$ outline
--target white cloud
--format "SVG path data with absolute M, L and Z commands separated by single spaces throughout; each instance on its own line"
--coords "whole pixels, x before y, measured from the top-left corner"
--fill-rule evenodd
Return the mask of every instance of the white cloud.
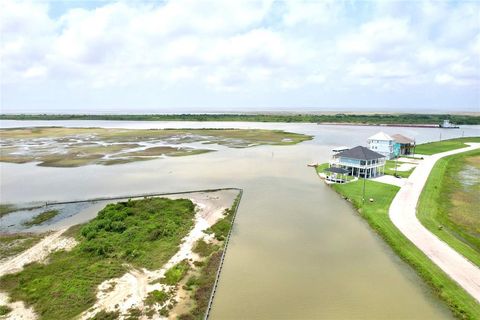
M 413 33 L 408 23 L 405 19 L 398 19 L 387 17 L 368 22 L 362 25 L 358 31 L 341 38 L 338 43 L 339 51 L 347 54 L 377 57 L 381 57 L 403 53 L 403 49 L 414 39 Z
M 359 84 L 401 89 L 410 86 L 430 88 L 437 86 L 478 86 L 479 79 L 480 31 L 478 16 L 480 5 L 432 1 L 412 2 L 356 2 L 327 0 L 323 1 L 217 1 L 171 0 L 163 2 L 107 2 L 94 8 L 71 8 L 54 18 L 48 15 L 55 2 L 15 1 L 3 1 L 0 15 L 2 84 L 24 85 L 44 83 L 51 86 L 71 86 L 86 89 L 93 88 L 126 88 L 190 86 L 206 92 L 260 92 L 318 87 L 328 88 L 329 92 L 343 92 Z

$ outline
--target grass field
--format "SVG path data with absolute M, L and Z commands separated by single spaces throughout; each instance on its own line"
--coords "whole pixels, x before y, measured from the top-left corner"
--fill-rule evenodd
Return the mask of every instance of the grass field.
M 480 143 L 480 137 L 468 137 L 464 138 L 459 138 L 428 143 L 416 145 L 415 152 L 417 154 L 430 155 L 443 152 L 462 148 L 467 147 L 466 142 L 475 142 Z
M 385 169 L 384 173 L 390 175 L 394 176 L 395 174 L 395 160 L 386 160 Z M 411 174 L 413 172 L 414 168 L 411 169 L 406 171 L 404 171 L 396 170 L 396 175 L 403 178 L 408 178 Z M 397 170 L 399 166 L 405 162 L 403 162 L 397 161 Z
M 388 209 L 392 201 L 399 189 L 399 187 L 366 180 L 366 199 L 373 198 L 373 202 L 362 202 L 362 187 L 363 181 L 358 181 L 345 184 L 333 184 L 331 187 L 344 197 L 348 198 L 359 212 L 361 216 L 367 220 L 369 224 L 391 247 L 404 261 L 411 265 L 424 281 L 430 286 L 437 296 L 445 302 L 451 310 L 455 316 L 461 319 L 480 319 L 480 304 L 459 286 L 429 259 L 395 227 L 388 216 Z
M 97 217 L 86 224 L 71 230 L 79 242 L 70 252 L 62 251 L 51 253 L 48 264 L 34 263 L 28 265 L 19 273 L 6 275 L 0 278 L 0 286 L 14 301 L 21 300 L 27 304 L 33 306 L 40 319 L 68 319 L 73 318 L 93 305 L 95 301 L 95 293 L 98 285 L 105 280 L 120 276 L 127 271 L 127 264 L 136 267 L 145 267 L 149 269 L 159 268 L 167 262 L 177 251 L 182 238 L 187 235 L 194 223 L 193 218 L 195 214 L 194 204 L 189 200 L 182 199 L 176 200 L 161 198 L 148 198 L 146 199 L 110 204 L 100 211 Z
M 454 155 L 440 159 L 434 167 L 422 192 L 417 209 L 417 215 L 420 221 L 433 233 L 476 265 L 480 267 L 480 217 L 479 213 L 480 203 L 480 149 L 468 152 Z

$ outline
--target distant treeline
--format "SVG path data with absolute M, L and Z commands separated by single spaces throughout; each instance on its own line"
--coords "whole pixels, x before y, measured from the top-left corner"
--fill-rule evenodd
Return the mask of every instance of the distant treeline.
M 103 115 L 83 114 L 1 114 L 0 119 L 9 120 L 107 120 L 130 121 L 237 121 L 260 122 L 294 122 L 317 123 L 347 123 L 370 124 L 440 124 L 443 120 L 447 119 L 456 124 L 464 124 L 476 125 L 480 124 L 480 116 L 441 114 L 346 114 L 341 113 L 337 114 L 234 114 L 131 114 L 119 115 L 107 114 Z

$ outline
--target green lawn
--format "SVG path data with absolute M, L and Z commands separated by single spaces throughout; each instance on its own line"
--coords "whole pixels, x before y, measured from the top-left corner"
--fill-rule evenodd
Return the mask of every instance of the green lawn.
M 416 145 L 415 152 L 417 154 L 430 155 L 443 152 L 461 148 L 467 147 L 466 142 L 475 142 L 480 143 L 480 137 L 468 137 L 464 138 L 459 138 L 428 143 Z
M 480 205 L 480 182 L 478 174 L 480 170 L 480 149 L 468 152 L 454 155 L 440 159 L 434 167 L 422 192 L 417 209 L 417 215 L 420 221 L 433 233 L 475 264 L 480 267 L 480 216 L 478 212 Z M 467 184 L 462 183 L 465 178 L 459 179 L 463 170 L 473 170 L 466 174 L 466 178 L 471 177 Z
M 385 166 L 385 174 L 394 176 L 395 174 L 395 160 L 387 160 Z M 397 176 L 404 178 L 408 178 L 411 174 L 415 168 L 412 168 L 412 169 L 405 171 L 401 171 L 397 170 L 396 173 Z M 406 162 L 397 161 L 397 169 L 402 164 Z
M 459 286 L 428 258 L 395 227 L 388 216 L 388 209 L 399 188 L 395 186 L 366 180 L 366 199 L 373 198 L 373 202 L 366 201 L 362 204 L 362 193 L 363 181 L 357 181 L 346 184 L 333 184 L 331 187 L 343 196 L 348 198 L 358 210 L 361 216 L 367 220 L 370 225 L 392 248 L 403 260 L 410 264 L 439 297 L 447 304 L 455 316 L 461 319 L 480 319 L 480 304 Z
M 29 264 L 20 272 L 3 276 L 0 280 L 0 287 L 15 301 L 22 300 L 28 305 L 33 306 L 40 319 L 72 319 L 93 305 L 97 287 L 104 280 L 120 276 L 125 273 L 129 265 L 154 269 L 160 268 L 177 252 L 182 238 L 188 234 L 194 223 L 195 207 L 191 201 L 184 199 L 174 200 L 162 198 L 148 198 L 146 199 L 110 204 L 100 211 L 97 217 L 81 227 L 74 227 L 70 233 L 74 235 L 80 243 L 69 252 L 63 251 L 56 252 L 50 255 L 48 264 L 38 263 Z

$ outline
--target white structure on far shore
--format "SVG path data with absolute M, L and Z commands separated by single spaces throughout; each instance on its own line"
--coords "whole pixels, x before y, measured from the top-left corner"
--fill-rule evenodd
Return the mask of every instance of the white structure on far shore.
M 380 132 L 368 138 L 368 148 L 371 150 L 381 154 L 388 160 L 394 158 L 394 144 L 395 142 L 393 138 L 384 132 Z

